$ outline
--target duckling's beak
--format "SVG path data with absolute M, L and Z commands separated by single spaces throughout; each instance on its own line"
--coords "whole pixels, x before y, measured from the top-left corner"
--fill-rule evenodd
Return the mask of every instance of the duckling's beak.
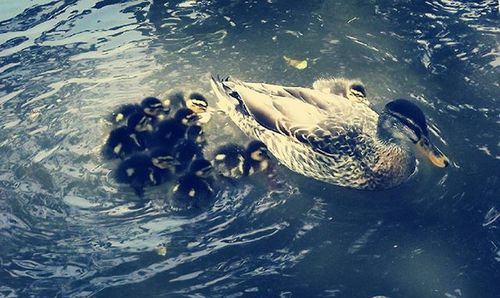
M 425 156 L 436 166 L 440 168 L 443 168 L 448 166 L 450 162 L 448 158 L 435 146 L 429 141 L 427 137 L 423 136 L 416 144 L 417 150 Z

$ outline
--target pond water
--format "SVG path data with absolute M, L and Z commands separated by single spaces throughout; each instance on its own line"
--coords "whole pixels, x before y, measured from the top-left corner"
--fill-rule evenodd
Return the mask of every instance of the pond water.
M 499 53 L 498 2 L 441 0 L 415 1 L 266 0 L 134 1 L 71 1 L 19 0 L 0 2 L 0 297 L 188 297 L 247 296 L 270 297 L 498 297 L 500 290 L 500 226 Z M 116 106 L 152 95 L 161 96 L 176 88 L 205 92 L 213 104 L 208 81 L 209 73 L 229 75 L 249 81 L 308 86 L 319 77 L 338 76 L 362 79 L 376 108 L 396 97 L 406 97 L 418 103 L 429 119 L 434 141 L 453 162 L 447 169 L 436 169 L 421 159 L 417 175 L 393 190 L 369 192 L 342 188 L 304 178 L 278 165 L 276 175 L 280 187 L 270 187 L 264 177 L 254 177 L 220 191 L 209 206 L 201 210 L 183 212 L 161 209 L 161 190 L 153 191 L 151 202 L 138 210 L 129 208 L 135 197 L 131 190 L 114 182 L 109 175 L 110 167 L 98 154 L 106 133 L 102 121 Z M 213 147 L 223 140 L 247 142 L 225 115 L 215 115 L 206 132 Z M 283 55 L 310 62 L 305 70 L 294 69 L 283 61 Z M 159 244 L 167 250 L 158 253 Z

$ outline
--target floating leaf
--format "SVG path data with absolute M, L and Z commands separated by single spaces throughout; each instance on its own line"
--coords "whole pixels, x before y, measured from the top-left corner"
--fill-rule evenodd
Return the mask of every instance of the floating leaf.
M 159 255 L 162 256 L 166 256 L 167 252 L 167 248 L 166 244 L 162 243 L 161 243 L 155 248 L 155 252 Z
M 289 65 L 300 70 L 306 69 L 308 65 L 307 60 L 298 60 L 290 58 L 286 56 L 283 56 L 283 58 L 286 62 Z

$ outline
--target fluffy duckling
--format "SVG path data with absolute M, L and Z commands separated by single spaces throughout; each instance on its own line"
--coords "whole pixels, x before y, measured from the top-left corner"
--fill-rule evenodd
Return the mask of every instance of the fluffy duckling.
M 219 174 L 226 178 L 239 179 L 243 176 L 244 172 L 245 156 L 245 149 L 239 145 L 233 144 L 229 144 L 218 147 L 214 153 L 213 158 L 214 167 Z
M 192 110 L 196 113 L 199 114 L 207 112 L 208 108 L 208 103 L 206 98 L 201 94 L 197 92 L 192 92 L 186 101 L 186 107 Z
M 111 114 L 109 117 L 109 120 L 113 126 L 119 126 L 126 123 L 127 118 L 131 115 L 131 114 L 141 112 L 141 106 L 137 104 L 126 104 L 121 106 L 113 112 Z
M 176 173 L 182 173 L 186 171 L 193 161 L 199 158 L 203 158 L 203 147 L 199 144 L 191 140 L 184 139 L 178 143 L 174 148 L 174 155 L 179 164 L 177 165 L 176 169 Z
M 179 178 L 178 181 L 172 190 L 173 197 L 176 202 L 178 202 L 193 206 L 198 206 L 209 199 L 213 193 L 213 189 L 210 180 L 213 170 L 213 168 L 208 160 L 202 159 L 193 162 L 190 168 L 190 173 Z
M 193 110 L 199 117 L 198 122 L 204 124 L 208 122 L 211 118 L 211 112 L 208 103 L 207 99 L 201 93 L 195 92 L 192 93 L 186 98 L 183 92 L 176 92 L 169 95 L 169 99 L 173 107 L 182 108 L 187 108 Z
M 212 114 L 212 112 L 210 111 L 207 99 L 201 94 L 197 92 L 192 92 L 186 102 L 186 106 L 191 109 L 196 113 L 199 115 L 198 123 L 205 124 L 209 122 L 211 118 Z
M 152 121 L 152 118 L 141 111 L 137 111 L 128 115 L 126 122 L 126 126 L 121 126 L 111 131 L 107 140 L 103 147 L 103 156 L 108 159 L 118 158 L 122 159 L 135 152 L 141 151 L 146 149 L 146 145 L 150 142 L 154 128 Z
M 268 154 L 268 150 L 266 145 L 262 142 L 256 140 L 249 143 L 246 149 L 245 154 L 245 159 L 243 169 L 243 176 L 250 176 L 257 173 L 266 171 L 270 165 L 270 158 Z
M 197 125 L 190 125 L 192 126 L 188 126 L 188 127 L 185 134 L 185 139 L 193 141 L 199 145 L 204 147 L 207 143 L 204 132 L 201 126 Z
M 144 112 L 139 112 L 130 115 L 127 120 L 127 126 L 129 130 L 133 133 L 137 142 L 140 146 L 141 150 L 145 150 L 154 130 L 154 119 L 148 116 Z
M 142 110 L 144 114 L 151 118 L 155 120 L 163 120 L 169 113 L 171 109 L 169 100 L 163 102 L 158 99 L 159 98 L 153 97 L 147 97 L 142 100 L 141 105 Z
M 180 108 L 176 113 L 173 118 L 159 122 L 157 126 L 156 130 L 153 134 L 151 139 L 148 145 L 151 147 L 164 147 L 172 149 L 176 144 L 180 140 L 184 138 L 188 126 L 195 124 L 198 117 L 196 113 L 189 109 L 185 108 Z
M 153 121 L 161 120 L 166 117 L 170 111 L 170 101 L 161 102 L 158 98 L 152 97 L 147 97 L 142 100 L 140 104 L 126 104 L 121 106 L 110 114 L 109 120 L 113 126 L 119 126 L 126 123 L 126 122 L 131 115 L 138 113 L 143 113 L 147 116 Z
M 127 156 L 135 152 L 140 151 L 144 149 L 142 141 L 136 132 L 132 130 L 127 126 L 121 126 L 111 131 L 109 136 L 106 142 L 103 147 L 102 152 L 103 156 L 107 159 L 113 159 L 118 158 L 123 159 Z
M 201 158 L 192 162 L 189 169 L 189 172 L 195 175 L 200 178 L 207 179 L 207 181 L 211 181 L 212 180 L 214 171 L 214 167 L 212 166 L 211 162 L 203 158 Z
M 118 166 L 114 173 L 115 180 L 120 183 L 127 184 L 131 186 L 139 197 L 142 197 L 144 193 L 144 187 L 147 186 L 158 185 L 161 178 L 161 174 L 153 165 L 149 156 L 143 153 L 137 153 L 122 161 Z
M 154 148 L 150 151 L 150 157 L 152 165 L 156 168 L 157 177 L 155 185 L 157 185 L 170 181 L 173 177 L 176 167 L 179 164 L 169 149 L 160 147 Z
M 336 78 L 331 79 L 322 79 L 316 80 L 313 84 L 313 88 L 317 90 L 321 91 L 325 93 L 329 93 L 341 96 L 351 101 L 356 102 L 360 102 L 368 105 L 370 104 L 367 98 L 367 94 L 364 85 L 361 81 L 355 80 L 351 80 L 343 78 Z
M 185 99 L 185 96 L 183 92 L 181 91 L 178 91 L 171 93 L 168 95 L 168 99 L 173 110 L 174 109 L 176 110 L 187 107 L 186 106 Z

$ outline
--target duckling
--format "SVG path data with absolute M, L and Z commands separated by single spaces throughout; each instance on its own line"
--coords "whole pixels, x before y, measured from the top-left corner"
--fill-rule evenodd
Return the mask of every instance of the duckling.
M 262 142 L 256 140 L 249 143 L 246 149 L 245 154 L 245 159 L 243 169 L 243 176 L 250 176 L 257 173 L 266 171 L 270 165 L 270 158 L 268 154 L 268 150 L 266 145 Z
M 183 204 L 191 206 L 199 206 L 203 203 L 207 201 L 213 195 L 213 190 L 209 183 L 204 179 L 193 174 L 190 174 L 180 177 L 175 185 L 172 189 L 172 197 L 174 202 Z
M 196 113 L 199 115 L 198 123 L 205 124 L 209 122 L 211 118 L 212 114 L 211 110 L 209 108 L 208 102 L 206 98 L 201 94 L 197 92 L 192 92 L 186 102 L 186 107 L 190 108 L 191 109 Z
M 173 110 L 174 109 L 176 110 L 187 107 L 186 106 L 185 101 L 185 96 L 183 92 L 181 91 L 177 91 L 173 92 L 168 95 L 168 99 Z
M 107 159 L 111 159 L 118 158 L 123 159 L 127 156 L 135 152 L 140 151 L 144 149 L 143 144 L 137 134 L 127 126 L 122 126 L 117 128 L 110 132 L 110 134 L 106 142 L 103 146 L 102 151 L 103 156 Z
M 206 159 L 202 158 L 198 159 L 197 159 L 191 163 L 189 170 L 189 172 L 195 175 L 200 178 L 207 179 L 207 181 L 211 180 L 213 177 L 214 168 L 211 163 L 211 162 Z
M 175 167 L 179 164 L 168 148 L 157 147 L 152 149 L 151 150 L 149 155 L 151 160 L 152 165 L 156 168 L 157 177 L 155 186 L 169 181 L 173 178 L 173 176 L 175 171 Z
M 198 159 L 191 164 L 189 173 L 179 178 L 172 190 L 173 197 L 175 202 L 193 206 L 199 206 L 210 198 L 214 192 L 212 184 L 212 176 L 213 168 L 210 162 L 205 159 Z
M 176 169 L 176 173 L 183 173 L 191 164 L 195 160 L 203 157 L 203 147 L 197 143 L 191 140 L 184 139 L 174 146 L 174 155 L 179 164 L 177 165 Z
M 126 104 L 121 106 L 113 112 L 110 115 L 108 119 L 111 124 L 116 127 L 126 123 L 127 118 L 131 115 L 131 114 L 136 113 L 141 111 L 141 106 L 137 104 Z
M 144 113 L 140 111 L 138 112 L 134 112 L 127 117 L 126 122 L 126 126 L 121 126 L 111 131 L 107 140 L 103 147 L 103 156 L 108 159 L 118 158 L 122 159 L 134 152 L 145 150 L 147 144 L 151 138 L 151 135 L 154 128 L 151 122 L 151 118 L 144 114 Z
M 134 133 L 139 144 L 142 150 L 146 149 L 148 143 L 151 138 L 155 128 L 154 124 L 155 120 L 142 112 L 137 112 L 139 113 L 134 113 L 129 116 L 127 120 L 127 127 Z
M 142 110 L 144 114 L 151 118 L 152 118 L 152 122 L 153 122 L 157 120 L 163 120 L 169 113 L 171 109 L 169 100 L 163 102 L 158 99 L 159 98 L 153 97 L 147 97 L 142 100 L 141 105 Z
M 144 193 L 144 187 L 150 185 L 157 185 L 161 178 L 161 174 L 153 165 L 149 156 L 143 153 L 137 153 L 127 158 L 120 163 L 114 173 L 115 180 L 120 183 L 127 184 L 131 186 L 139 197 L 143 197 Z
M 341 96 L 353 102 L 358 102 L 370 105 L 369 101 L 367 99 L 367 94 L 364 85 L 361 81 L 355 80 L 351 80 L 343 78 L 333 78 L 331 79 L 322 79 L 316 80 L 313 84 L 313 89 L 326 93 L 329 93 Z
M 213 158 L 214 167 L 219 174 L 226 178 L 239 179 L 243 176 L 244 172 L 245 156 L 245 149 L 239 145 L 233 144 L 226 144 L 216 149 L 214 153 Z
M 156 131 L 153 134 L 148 143 L 148 147 L 158 147 L 160 146 L 168 148 L 173 148 L 178 141 L 184 138 L 188 126 L 195 124 L 198 117 L 192 110 L 185 108 L 180 108 L 175 114 L 173 118 L 161 121 L 157 125 Z
M 199 145 L 204 147 L 207 143 L 204 132 L 201 126 L 197 125 L 190 125 L 192 126 L 188 126 L 188 127 L 185 134 L 185 139 L 193 141 Z
M 198 114 L 207 112 L 208 107 L 208 103 L 206 98 L 201 94 L 197 92 L 192 92 L 186 102 L 186 107 L 192 110 L 196 113 Z
M 142 100 L 140 104 L 126 104 L 121 106 L 110 114 L 109 120 L 113 126 L 119 126 L 126 123 L 126 121 L 130 115 L 137 113 L 143 113 L 147 116 L 153 119 L 162 120 L 170 111 L 170 101 L 161 102 L 158 98 L 152 97 L 147 97 Z

